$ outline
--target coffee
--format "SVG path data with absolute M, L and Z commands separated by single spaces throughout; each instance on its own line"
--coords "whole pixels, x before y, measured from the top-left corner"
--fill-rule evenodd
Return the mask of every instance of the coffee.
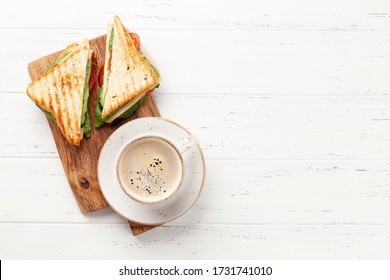
M 160 202 L 170 197 L 178 188 L 182 180 L 184 171 L 181 157 L 173 145 L 163 138 L 154 137 L 145 137 L 134 141 L 126 146 L 119 157 L 117 165 L 117 175 L 122 188 L 129 196 L 138 201 L 144 203 L 155 203 Z

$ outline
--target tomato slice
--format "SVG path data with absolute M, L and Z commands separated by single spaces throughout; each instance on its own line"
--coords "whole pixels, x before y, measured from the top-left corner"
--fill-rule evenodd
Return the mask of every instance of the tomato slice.
M 89 91 L 92 91 L 96 83 L 96 73 L 97 59 L 95 54 L 93 51 L 91 58 L 92 62 L 90 75 L 89 84 Z
M 112 53 L 110 53 L 110 56 L 107 63 L 108 63 L 107 71 L 108 70 L 109 72 L 111 69 L 111 63 L 112 57 Z
M 152 93 L 154 89 L 152 89 L 148 91 L 147 90 L 146 94 L 151 94 Z
M 97 81 L 99 89 L 102 86 L 103 82 L 103 72 L 104 68 L 102 64 L 99 68 L 97 76 Z
M 95 76 L 91 74 L 90 76 L 89 83 L 89 91 L 93 91 L 92 90 L 94 87 L 96 82 L 96 78 Z
M 129 32 L 129 33 L 132 38 L 137 49 L 138 50 L 139 50 L 141 46 L 140 42 L 140 38 L 139 38 L 138 34 L 131 32 Z
M 91 58 L 92 62 L 96 64 L 97 61 L 96 57 L 95 52 L 93 52 Z

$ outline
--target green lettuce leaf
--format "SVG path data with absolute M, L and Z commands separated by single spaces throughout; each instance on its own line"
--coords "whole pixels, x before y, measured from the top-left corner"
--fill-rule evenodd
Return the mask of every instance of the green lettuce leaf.
M 127 118 L 131 116 L 136 110 L 138 110 L 141 105 L 145 102 L 149 95 L 146 95 L 142 98 L 126 111 L 121 115 L 117 118 Z
M 154 65 L 153 65 L 147 60 L 149 64 L 155 73 L 157 77 L 160 77 L 160 73 L 159 72 Z
M 99 98 L 97 104 L 95 108 L 95 112 L 94 125 L 97 128 L 105 124 L 108 119 L 109 119 L 119 111 L 123 106 L 119 108 L 105 118 L 103 120 L 102 115 L 103 106 L 102 97 L 102 89 L 101 89 L 99 94 Z M 135 111 L 139 109 L 139 108 L 145 101 L 148 97 L 148 95 L 146 95 L 142 98 L 126 111 L 121 115 L 117 118 L 127 118 L 131 116 Z
M 106 123 L 105 122 L 102 117 L 103 103 L 103 97 L 102 95 L 103 87 L 100 88 L 98 99 L 97 102 L 95 109 L 94 120 L 94 127 L 98 128 L 99 127 Z
M 83 102 L 81 120 L 82 127 L 85 122 L 87 113 L 88 102 L 89 96 L 89 81 L 91 70 L 92 60 L 88 59 L 88 61 L 86 71 L 86 77 L 84 90 L 83 95 Z
M 89 83 L 90 75 L 91 71 L 92 61 L 93 60 L 89 59 L 88 60 L 86 71 L 86 77 L 84 90 L 83 95 L 83 103 L 81 119 L 81 128 L 84 128 L 84 132 L 88 139 L 90 137 L 91 133 L 90 121 L 89 116 L 87 111 L 88 107 L 89 91 Z
M 149 64 L 155 73 L 157 77 L 160 77 L 160 74 L 156 67 L 152 64 L 151 64 L 147 58 L 140 49 L 139 52 L 142 58 L 146 60 Z M 154 88 L 158 88 L 159 84 L 158 85 Z
M 113 41 L 114 37 L 114 28 L 111 29 L 111 30 L 109 42 L 109 51 L 112 52 Z
M 139 52 L 142 58 L 146 60 L 149 64 L 153 70 L 157 77 L 160 77 L 160 74 L 158 70 L 154 65 L 150 63 L 146 56 L 145 56 L 141 50 L 139 50 Z M 159 88 L 160 84 L 157 84 L 153 89 L 153 90 Z
M 69 53 L 70 52 L 66 53 L 61 56 L 56 60 L 51 63 L 47 69 L 46 72 L 50 70 L 57 64 L 65 58 Z
M 52 115 L 53 114 L 43 109 L 37 105 L 38 108 L 42 110 L 43 113 L 45 113 L 45 115 L 49 118 L 54 121 L 56 121 L 55 117 Z

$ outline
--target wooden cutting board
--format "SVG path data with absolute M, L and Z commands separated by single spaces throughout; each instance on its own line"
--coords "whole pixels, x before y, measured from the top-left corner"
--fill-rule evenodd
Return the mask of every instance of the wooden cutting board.
M 108 202 L 104 199 L 99 186 L 97 176 L 97 170 L 98 158 L 101 150 L 108 137 L 118 128 L 125 123 L 135 118 L 148 117 L 159 117 L 160 114 L 153 96 L 149 96 L 147 99 L 131 118 L 119 120 L 115 121 L 113 125 L 106 125 L 97 129 L 93 128 L 94 110 L 98 94 L 98 89 L 96 86 L 90 93 L 88 108 L 92 129 L 92 133 L 90 139 L 84 138 L 79 147 L 73 146 L 65 139 L 56 123 L 48 118 L 49 125 L 53 135 L 62 164 L 71 188 L 82 213 L 88 213 L 108 207 Z M 62 51 L 60 51 L 41 58 L 28 64 L 28 71 L 32 80 L 43 74 L 51 63 L 60 56 Z M 97 58 L 98 65 L 104 64 L 106 35 L 90 40 L 90 46 Z M 137 235 L 153 228 L 155 226 L 146 226 L 134 224 L 129 222 L 133 234 Z

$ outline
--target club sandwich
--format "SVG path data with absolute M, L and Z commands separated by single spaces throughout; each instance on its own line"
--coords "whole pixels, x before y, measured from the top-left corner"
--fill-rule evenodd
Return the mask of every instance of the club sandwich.
M 146 99 L 148 94 L 158 87 L 160 82 L 160 75 L 157 69 L 144 54 L 140 48 L 139 37 L 133 33 L 129 33 L 118 17 L 114 17 L 114 24 L 109 24 L 107 30 L 105 58 L 102 86 L 100 91 L 95 110 L 95 115 L 94 126 L 98 127 L 106 123 L 111 123 L 118 118 L 126 118 L 132 115 Z
M 74 43 L 66 48 L 57 60 L 52 63 L 44 74 L 30 83 L 27 89 L 27 94 L 45 114 L 57 124 L 65 138 L 73 145 L 79 145 L 82 139 L 84 134 L 89 138 L 91 131 L 90 122 L 87 109 L 89 94 L 89 83 L 92 64 L 92 55 L 93 51 L 90 48 L 88 39 L 84 39 L 80 44 Z

